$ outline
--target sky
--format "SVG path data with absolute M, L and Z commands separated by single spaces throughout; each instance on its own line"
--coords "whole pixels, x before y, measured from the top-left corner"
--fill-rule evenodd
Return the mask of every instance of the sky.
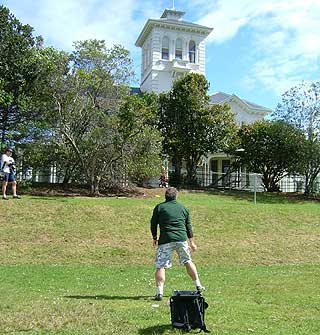
M 0 4 L 6 6 L 22 23 L 32 25 L 36 35 L 43 35 L 44 45 L 71 52 L 73 42 L 93 38 L 105 40 L 108 46 L 119 43 L 129 50 L 134 63 L 138 86 L 140 75 L 141 50 L 135 46 L 135 42 L 148 18 L 159 18 L 165 8 L 175 8 L 186 12 L 184 20 L 215 28 L 206 41 L 206 76 L 210 83 L 210 94 L 219 91 L 235 95 L 273 110 L 281 100 L 281 96 L 286 90 L 302 81 L 320 81 L 320 0 L 190 0 L 186 1 L 178 0 L 117 0 L 0 0 Z

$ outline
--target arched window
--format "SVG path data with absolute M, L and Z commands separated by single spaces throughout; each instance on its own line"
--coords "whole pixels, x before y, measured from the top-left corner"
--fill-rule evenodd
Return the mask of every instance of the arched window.
M 149 52 L 148 51 L 150 50 L 146 49 L 145 51 L 145 55 L 146 59 L 145 57 L 145 64 L 147 68 L 149 64 Z
M 146 67 L 146 50 L 144 47 L 142 55 L 142 69 L 144 70 Z
M 195 63 L 196 61 L 196 45 L 194 41 L 190 41 L 189 44 L 189 62 L 191 63 Z
M 167 60 L 169 60 L 169 38 L 165 36 L 164 38 L 163 36 L 162 43 L 162 59 Z
M 182 59 L 182 41 L 179 37 L 176 41 L 175 52 L 175 59 Z

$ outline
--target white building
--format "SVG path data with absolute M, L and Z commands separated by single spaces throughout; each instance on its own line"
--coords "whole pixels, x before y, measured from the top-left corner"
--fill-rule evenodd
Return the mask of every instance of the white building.
M 221 92 L 217 92 L 212 95 L 210 100 L 212 104 L 222 104 L 227 103 L 235 115 L 236 122 L 240 125 L 246 123 L 246 124 L 254 122 L 262 119 L 268 114 L 272 112 L 272 110 L 240 98 L 234 94 L 228 94 Z
M 144 26 L 137 40 L 135 45 L 142 48 L 141 69 L 141 91 L 160 93 L 171 89 L 173 81 L 186 73 L 194 72 L 206 75 L 205 70 L 206 57 L 205 52 L 205 39 L 214 29 L 182 20 L 185 12 L 172 9 L 166 9 L 159 19 L 149 19 Z M 220 92 L 211 95 L 211 104 L 222 104 L 227 103 L 235 115 L 236 122 L 239 124 L 248 123 L 263 119 L 271 110 L 240 98 L 234 94 L 228 94 Z M 204 184 L 209 185 L 213 180 L 215 175 L 223 174 L 230 169 L 232 158 L 221 152 L 222 153 L 208 153 L 207 157 L 203 159 L 203 164 L 202 168 L 204 177 Z
M 173 81 L 185 73 L 194 72 L 205 75 L 205 38 L 210 34 L 213 29 L 204 26 L 181 20 L 185 12 L 172 9 L 166 9 L 159 19 L 149 19 L 143 28 L 137 40 L 135 45 L 142 48 L 141 67 L 141 91 L 151 92 L 152 91 L 158 93 L 170 90 Z
M 227 103 L 230 107 L 235 116 L 235 120 L 238 125 L 252 123 L 256 121 L 261 120 L 268 114 L 272 112 L 272 110 L 240 98 L 234 94 L 228 94 L 221 92 L 217 92 L 212 95 L 210 100 L 212 104 L 223 104 Z M 227 174 L 230 170 L 231 162 L 235 159 L 229 156 L 222 152 L 220 153 L 209 153 L 204 161 L 204 169 L 209 172 L 206 172 L 207 178 L 206 176 L 205 184 L 211 184 L 214 180 L 220 178 L 223 182 L 223 174 Z M 249 179 L 241 182 L 247 184 L 253 184 Z

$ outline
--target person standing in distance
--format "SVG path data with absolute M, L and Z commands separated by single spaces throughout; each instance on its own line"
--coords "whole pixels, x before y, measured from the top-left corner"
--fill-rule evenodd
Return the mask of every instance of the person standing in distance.
M 196 267 L 191 258 L 190 249 L 195 252 L 198 248 L 194 242 L 192 228 L 189 211 L 184 205 L 176 201 L 177 193 L 178 193 L 176 188 L 170 187 L 165 191 L 165 202 L 159 204 L 154 208 L 151 220 L 151 232 L 153 239 L 153 243 L 154 247 L 157 247 L 155 264 L 156 268 L 155 274 L 156 288 L 157 289 L 155 299 L 159 301 L 162 300 L 165 280 L 165 270 L 172 267 L 172 255 L 174 250 L 176 251 L 179 257 L 180 264 L 185 266 L 188 274 L 194 282 L 197 291 L 203 292 L 204 288 L 201 284 Z M 159 225 L 160 235 L 158 240 L 157 233 L 157 228 Z M 189 240 L 190 248 L 187 241 L 187 240 Z
M 12 158 L 12 154 L 13 150 L 10 148 L 6 148 L 4 153 L 1 157 L 1 171 L 3 175 L 2 192 L 2 197 L 4 200 L 8 200 L 6 193 L 8 183 L 12 183 L 13 197 L 15 199 L 20 199 L 20 198 L 17 194 L 16 187 L 15 168 L 14 159 Z

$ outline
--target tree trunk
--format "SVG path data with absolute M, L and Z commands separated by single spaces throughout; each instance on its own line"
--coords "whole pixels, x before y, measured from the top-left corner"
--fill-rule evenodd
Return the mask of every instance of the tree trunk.
M 317 169 L 312 172 L 305 175 L 306 179 L 305 191 L 304 193 L 305 195 L 309 195 L 314 193 L 318 190 L 315 190 L 314 183 L 315 185 L 315 181 L 319 173 L 319 169 Z
M 72 176 L 66 173 L 64 176 L 64 178 L 62 184 L 63 188 L 66 188 L 70 181 L 71 177 Z
M 2 112 L 1 127 L 1 146 L 4 145 L 6 138 L 6 132 L 8 116 L 8 109 L 4 107 L 3 106 Z M 2 147 L 1 149 L 3 149 Z
M 267 192 L 279 192 L 280 190 L 280 188 L 277 181 L 275 181 L 275 177 L 274 175 L 270 175 L 266 173 L 267 174 L 263 174 L 262 179 L 263 184 Z
M 177 186 L 181 185 L 181 174 L 182 162 L 181 158 L 175 158 L 175 167 L 173 180 L 171 182 L 172 185 Z
M 198 160 L 197 157 L 192 156 L 188 161 L 187 159 L 187 184 L 191 186 L 194 185 L 196 185 L 197 165 Z
M 99 190 L 99 186 L 101 178 L 99 177 L 94 177 L 93 179 L 92 177 L 91 184 L 91 195 L 94 196 L 99 196 L 101 195 Z
M 70 182 L 74 173 L 74 171 L 76 167 L 76 165 L 72 165 L 71 167 L 70 165 L 66 167 L 64 177 L 62 184 L 63 184 L 63 187 L 66 187 Z
M 305 190 L 304 194 L 307 196 L 309 195 L 311 190 L 310 189 L 310 183 L 309 172 L 306 172 L 305 177 Z

